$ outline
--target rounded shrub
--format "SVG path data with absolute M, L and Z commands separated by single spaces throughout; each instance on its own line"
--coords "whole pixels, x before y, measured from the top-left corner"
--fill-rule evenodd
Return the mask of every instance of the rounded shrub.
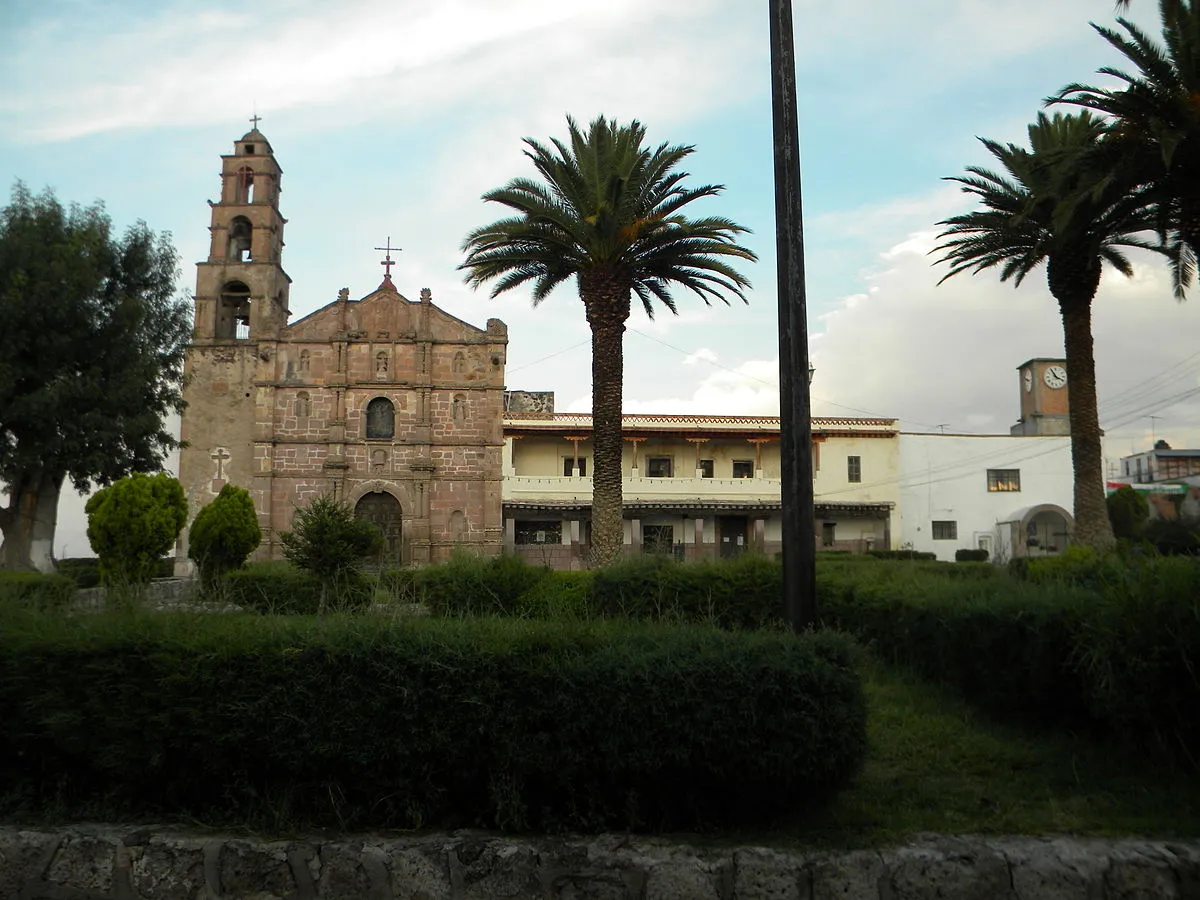
M 253 502 L 248 491 L 231 484 L 226 484 L 215 499 L 200 510 L 189 531 L 189 558 L 196 562 L 202 579 L 207 587 L 212 587 L 224 573 L 242 567 L 249 556 L 261 541 L 261 531 Z
M 152 475 L 134 473 L 97 492 L 86 503 L 89 542 L 99 558 L 99 570 L 102 581 L 111 585 L 135 585 L 147 583 L 159 573 L 159 561 L 173 546 L 187 520 L 187 504 L 182 486 L 178 480 L 164 473 Z

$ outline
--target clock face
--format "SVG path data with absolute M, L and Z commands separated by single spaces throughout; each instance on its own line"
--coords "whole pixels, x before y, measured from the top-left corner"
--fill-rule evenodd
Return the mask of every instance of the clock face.
M 1043 379 L 1047 387 L 1053 389 L 1059 389 L 1064 387 L 1067 383 L 1067 375 L 1065 370 L 1062 366 L 1056 365 L 1052 365 L 1047 368 L 1044 373 Z
M 1033 381 L 1033 371 L 1027 368 L 1023 374 L 1023 381 L 1024 389 L 1027 393 L 1032 391 Z

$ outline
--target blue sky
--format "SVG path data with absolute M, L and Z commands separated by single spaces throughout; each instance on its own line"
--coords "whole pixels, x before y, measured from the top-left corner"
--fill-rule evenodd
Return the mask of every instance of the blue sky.
M 517 292 L 494 301 L 463 286 L 457 267 L 463 235 L 503 214 L 478 200 L 483 191 L 530 172 L 520 138 L 562 136 L 567 113 L 584 122 L 598 114 L 644 121 L 652 141 L 696 145 L 686 167 L 697 181 L 726 184 L 725 195 L 695 210 L 729 216 L 755 231 L 747 240 L 762 260 L 744 270 L 754 283 L 749 306 L 707 308 L 690 296 L 679 296 L 680 316 L 632 317 L 626 343 L 626 406 L 629 411 L 768 414 L 777 411 L 775 269 L 767 0 L 442 0 L 435 4 L 398 0 L 148 3 L 125 0 L 8 0 L 0 12 L 0 174 L 85 204 L 101 197 L 119 226 L 140 218 L 172 234 L 182 257 L 181 293 L 194 287 L 195 263 L 207 253 L 208 200 L 217 197 L 219 161 L 258 113 L 284 171 L 282 203 L 294 318 L 333 300 L 341 286 L 362 297 L 381 280 L 378 247 L 388 237 L 403 249 L 392 279 L 410 299 L 429 286 L 437 304 L 472 322 L 498 316 L 510 325 L 509 387 L 557 391 L 559 409 L 588 407 L 589 336 L 575 291 L 563 288 L 536 310 Z M 796 33 L 814 406 L 817 414 L 897 416 L 907 430 L 1005 432 L 1017 417 L 1017 365 L 1032 357 L 1062 354 L 1057 312 L 1040 276 L 1016 290 L 991 276 L 959 277 L 941 286 L 929 256 L 939 220 L 967 208 L 963 197 L 941 178 L 989 160 L 975 135 L 1019 142 L 1045 95 L 1116 60 L 1087 22 L 1113 22 L 1110 0 L 861 0 L 857 3 L 795 0 Z M 1192 359 L 1200 303 L 1176 304 L 1161 266 L 1142 258 L 1133 281 L 1106 275 L 1094 309 L 1101 410 L 1112 458 L 1147 446 L 1151 431 L 1178 446 L 1200 446 L 1196 398 L 1171 399 L 1200 386 L 1200 354 Z M 1156 3 L 1134 0 L 1130 16 L 1154 30 Z

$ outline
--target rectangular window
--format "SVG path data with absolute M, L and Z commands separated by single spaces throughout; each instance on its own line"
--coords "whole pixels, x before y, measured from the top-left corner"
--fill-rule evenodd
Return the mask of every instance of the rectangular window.
M 667 524 L 647 524 L 642 526 L 642 533 L 643 539 L 642 546 L 645 553 L 669 554 L 673 552 L 674 540 L 673 525 Z
M 514 542 L 519 545 L 540 544 L 561 544 L 562 521 L 545 521 L 517 520 L 514 529 Z
M 754 478 L 754 463 L 750 460 L 734 460 L 732 463 L 732 477 L 736 479 L 739 478 Z
M 827 547 L 832 547 L 835 543 L 835 535 L 836 523 L 827 522 L 822 524 L 822 546 Z
M 567 457 L 563 459 L 563 473 L 564 477 L 570 477 L 574 475 L 581 477 L 586 477 L 586 458 L 575 458 Z M 574 464 L 575 471 L 572 470 Z
M 648 457 L 646 471 L 647 477 L 656 478 L 669 478 L 673 476 L 673 459 L 670 457 Z
M 701 478 L 714 478 L 714 461 L 711 459 L 700 459 L 698 467 Z
M 847 463 L 848 481 L 851 483 L 860 483 L 862 479 L 861 472 L 861 456 L 847 456 Z
M 1019 469 L 988 469 L 987 474 L 988 492 L 1017 492 L 1021 490 Z
M 932 521 L 932 540 L 957 540 L 957 521 Z

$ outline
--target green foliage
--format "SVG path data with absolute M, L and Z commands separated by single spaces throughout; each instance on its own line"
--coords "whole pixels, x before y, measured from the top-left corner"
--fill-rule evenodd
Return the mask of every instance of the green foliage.
M 0 608 L 12 605 L 51 611 L 60 609 L 75 598 L 76 584 L 69 578 L 62 575 L 46 575 L 34 572 L 0 571 Z
M 776 562 L 754 554 L 745 554 L 732 559 L 682 564 L 658 555 L 634 557 L 593 574 L 589 607 L 596 616 L 688 622 L 705 622 L 725 628 L 750 628 L 777 627 L 782 617 L 781 566 Z
M 9 615 L 0 628 L 0 779 L 12 795 L 79 814 L 100 798 L 132 819 L 185 815 L 214 824 L 247 823 L 281 810 L 292 827 L 389 828 L 481 826 L 509 830 L 714 829 L 812 813 L 860 770 L 866 750 L 866 709 L 855 649 L 845 636 L 726 633 L 710 629 L 603 623 L 546 623 L 464 619 L 391 622 L 343 617 L 310 618 L 104 614 L 34 622 Z
M 96 587 L 100 584 L 99 561 L 97 557 L 87 557 L 83 558 L 69 558 L 56 561 L 57 574 L 70 578 L 77 588 L 84 589 Z
M 1132 539 L 1138 536 L 1149 515 L 1149 504 L 1143 495 L 1128 485 L 1123 485 L 1106 498 L 1107 511 L 1115 536 L 1119 539 Z
M 215 499 L 199 511 L 189 530 L 189 558 L 197 563 L 203 583 L 211 586 L 226 572 L 241 567 L 261 541 L 261 531 L 253 502 L 248 491 L 227 483 Z
M 724 628 L 775 628 L 781 620 L 781 588 L 779 563 L 750 553 L 735 559 L 683 564 L 663 555 L 652 554 L 632 557 L 598 571 L 557 572 L 527 564 L 517 556 L 485 559 L 463 555 L 446 564 L 424 568 L 404 577 L 411 579 L 415 601 L 426 604 L 433 613 L 444 616 L 489 615 L 576 620 L 595 618 L 707 623 Z
M 489 558 L 483 558 L 464 552 L 457 552 L 444 564 L 424 568 L 415 573 L 414 581 L 423 602 L 439 615 L 518 615 L 518 601 L 522 594 L 531 589 L 548 574 L 548 569 L 527 564 L 519 557 L 506 554 Z
M 914 560 L 937 561 L 936 553 L 911 550 L 868 550 L 866 556 L 878 559 L 897 560 Z
M 1187 555 L 1191 556 L 1200 555 L 1200 527 L 1197 523 L 1178 520 L 1152 519 L 1143 527 L 1142 537 L 1152 545 L 1158 553 L 1168 556 Z
M 1200 706 L 1200 684 L 1194 675 L 1200 668 L 1200 559 L 1100 554 L 1086 548 L 1073 548 L 1060 556 L 1027 561 L 1027 580 L 1013 579 L 992 566 L 993 578 L 969 580 L 944 577 L 969 566 L 936 569 L 829 567 L 818 571 L 820 606 L 824 623 L 847 629 L 889 661 L 912 668 L 938 682 L 951 685 L 990 710 L 1022 721 L 1092 729 L 1166 762 L 1190 765 L 1200 757 L 1200 727 L 1194 713 Z
M 382 535 L 371 522 L 357 518 L 348 504 L 326 496 L 316 498 L 308 507 L 297 510 L 293 517 L 292 530 L 279 533 L 285 557 L 299 568 L 311 573 L 321 581 L 327 593 L 336 587 L 337 583 L 350 581 L 358 565 L 366 558 L 377 553 L 382 545 Z
M 1059 583 L 1099 589 L 1122 580 L 1127 572 L 1127 566 L 1119 555 L 1113 552 L 1101 553 L 1087 546 L 1072 545 L 1057 555 L 1031 558 L 1022 566 L 1013 567 L 1015 571 L 1028 580 L 1038 584 L 1052 584 Z
M 343 570 L 328 582 L 285 561 L 255 563 L 227 572 L 210 592 L 225 602 L 265 614 L 284 615 L 316 615 L 324 609 L 349 612 L 362 609 L 371 602 L 372 582 L 354 569 Z
M 192 324 L 190 305 L 176 294 L 177 257 L 168 235 L 157 235 L 140 222 L 117 237 L 102 205 L 64 208 L 49 190 L 35 197 L 18 181 L 7 206 L 0 209 L 0 436 L 0 481 L 8 487 L 10 507 L 0 510 L 0 525 L 8 541 L 29 543 L 30 533 L 15 522 L 17 503 L 36 503 L 42 488 L 69 480 L 86 492 L 94 482 L 109 483 L 134 471 L 154 471 L 178 441 L 163 425 L 163 416 L 181 409 L 183 359 Z M 12 558 L 28 558 L 28 546 L 8 550 Z
M 955 551 L 955 562 L 987 562 L 989 558 L 989 552 L 985 549 L 961 548 Z
M 621 551 L 621 452 L 622 332 L 635 293 L 648 316 L 653 318 L 656 300 L 676 313 L 672 290 L 682 286 L 707 303 L 745 297 L 749 282 L 730 262 L 757 260 L 756 253 L 737 242 L 746 229 L 728 219 L 712 216 L 692 219 L 684 210 L 692 202 L 721 194 L 721 185 L 683 186 L 688 176 L 677 167 L 695 148 L 688 146 L 644 146 L 646 128 L 635 120 L 624 126 L 600 115 L 584 131 L 568 116 L 568 141 L 553 140 L 549 146 L 526 137 L 526 154 L 542 179 L 518 178 L 482 197 L 506 207 L 507 217 L 471 232 L 463 242 L 465 279 L 473 288 L 492 283 L 492 296 L 517 288 L 529 288 L 534 306 L 546 299 L 556 287 L 574 278 L 593 337 L 593 449 L 592 558 L 600 566 L 617 562 Z
M 87 501 L 88 539 L 99 558 L 99 569 L 102 580 L 109 585 L 134 585 L 148 583 L 158 572 L 160 558 L 172 548 L 187 520 L 187 504 L 183 489 L 178 480 L 164 473 L 153 475 L 135 473 L 97 492 Z

